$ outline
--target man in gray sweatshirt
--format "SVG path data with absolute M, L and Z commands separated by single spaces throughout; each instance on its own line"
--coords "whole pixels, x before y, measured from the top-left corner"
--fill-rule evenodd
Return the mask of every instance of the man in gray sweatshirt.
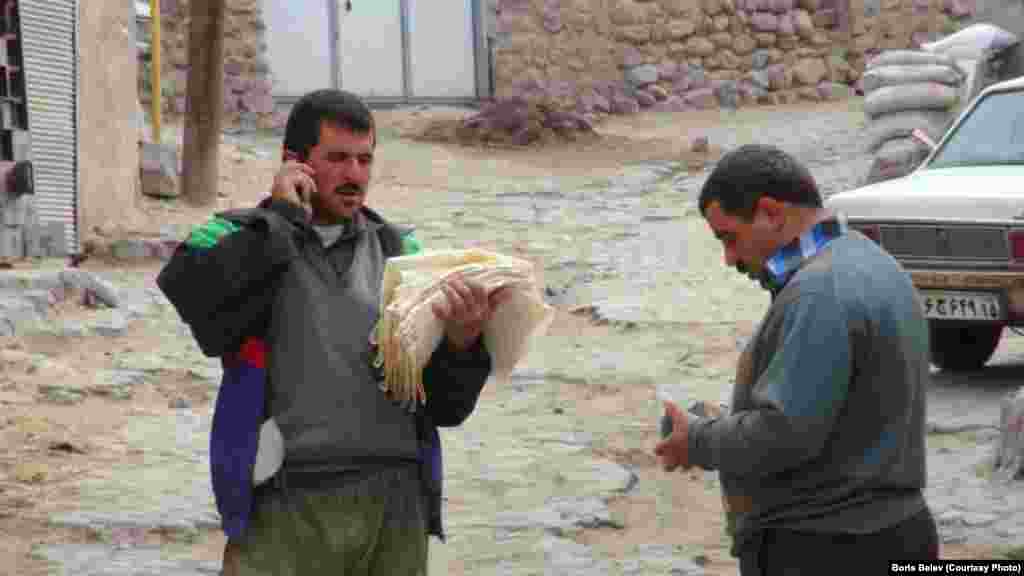
M 227 542 L 224 561 L 225 576 L 313 576 L 324 574 L 379 576 L 422 576 L 428 567 L 428 534 L 443 538 L 441 444 L 437 428 L 459 426 L 473 411 L 491 369 L 491 359 L 482 337 L 483 324 L 504 296 L 468 279 L 450 278 L 443 287 L 446 298 L 434 304 L 434 312 L 445 324 L 445 334 L 421 374 L 428 401 L 413 413 L 382 393 L 371 334 L 377 321 L 383 272 L 387 258 L 417 253 L 421 245 L 410 230 L 390 222 L 366 205 L 377 139 L 371 110 L 353 93 L 321 89 L 301 97 L 289 114 L 279 169 L 269 195 L 258 207 L 220 213 L 195 229 L 158 276 L 157 283 L 190 328 L 204 354 L 222 359 L 223 375 L 213 419 L 210 443 L 211 481 Z M 256 478 L 256 461 L 273 460 L 261 430 L 279 428 L 284 461 L 270 479 Z
M 654 449 L 666 470 L 695 467 L 719 472 L 733 543 L 732 554 L 739 558 L 741 574 L 816 574 L 831 570 L 883 573 L 891 560 L 938 558 L 936 525 L 921 493 L 925 483 L 925 401 L 929 370 L 927 324 L 916 292 L 901 266 L 867 237 L 848 229 L 842 215 L 827 212 L 811 173 L 785 152 L 766 146 L 748 144 L 723 156 L 701 191 L 699 206 L 710 228 L 723 245 L 726 264 L 758 280 L 772 295 L 771 305 L 740 358 L 729 414 L 705 418 L 687 415 L 669 402 L 665 408 L 673 423 L 671 435 Z

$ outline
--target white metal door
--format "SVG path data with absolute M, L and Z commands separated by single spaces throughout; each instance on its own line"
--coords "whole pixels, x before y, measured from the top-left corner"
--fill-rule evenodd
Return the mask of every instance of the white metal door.
M 473 0 L 409 0 L 409 36 L 411 96 L 417 98 L 471 98 L 476 96 L 476 85 L 474 47 Z
M 404 96 L 401 0 L 339 0 L 339 42 L 341 73 L 341 88 L 367 98 L 399 98 Z
M 287 2 L 279 0 L 263 0 L 262 4 L 264 20 L 267 26 L 265 36 L 267 43 L 267 54 L 272 73 L 273 83 L 272 93 L 276 96 L 295 97 L 314 90 L 330 87 L 332 62 L 328 30 L 324 23 L 329 12 L 326 3 L 308 0 Z
M 76 0 L 21 0 L 18 4 L 20 11 L 23 57 L 28 105 L 29 130 L 31 135 L 31 158 L 35 174 L 36 197 L 35 205 L 41 224 L 54 223 L 63 224 L 69 251 L 77 251 L 78 158 L 77 149 L 77 9 Z

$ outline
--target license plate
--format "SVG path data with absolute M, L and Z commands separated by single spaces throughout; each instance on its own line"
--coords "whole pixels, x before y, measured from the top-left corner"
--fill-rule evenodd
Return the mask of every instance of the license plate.
M 1001 320 L 1004 316 L 999 297 L 994 293 L 923 290 L 921 296 L 925 317 L 931 319 L 966 320 Z

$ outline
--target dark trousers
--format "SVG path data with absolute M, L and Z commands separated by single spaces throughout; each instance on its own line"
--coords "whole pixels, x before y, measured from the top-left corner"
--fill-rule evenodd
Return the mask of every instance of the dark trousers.
M 939 546 L 936 523 L 928 508 L 900 523 L 871 534 L 835 534 L 804 532 L 781 529 L 765 529 L 749 544 L 743 547 L 740 554 L 740 576 L 796 576 L 828 574 L 854 574 L 863 575 L 886 574 L 890 563 L 895 560 L 938 560 Z
M 428 543 L 421 481 L 417 469 L 396 468 L 379 471 L 356 480 L 339 483 L 324 483 L 314 476 L 306 477 L 310 485 L 300 486 L 297 478 L 289 475 L 283 490 L 260 489 L 246 533 L 237 541 L 229 541 L 224 552 L 222 576 L 425 576 L 428 568 Z M 323 487 L 311 489 L 316 483 Z

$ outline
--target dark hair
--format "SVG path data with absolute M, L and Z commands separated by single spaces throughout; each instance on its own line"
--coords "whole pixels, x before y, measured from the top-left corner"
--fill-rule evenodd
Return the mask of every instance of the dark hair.
M 322 89 L 305 94 L 296 102 L 290 111 L 285 130 L 284 148 L 299 155 L 299 160 L 306 160 L 310 150 L 318 143 L 322 123 L 325 121 L 359 134 L 372 134 L 374 146 L 376 142 L 375 123 L 371 112 L 365 103 L 357 96 L 349 92 L 332 89 Z
M 724 213 L 748 221 L 752 219 L 759 199 L 766 196 L 784 202 L 800 206 L 820 208 L 823 204 L 820 193 L 813 177 L 807 169 L 792 156 L 777 148 L 765 145 L 750 144 L 734 149 L 722 157 L 702 187 L 699 198 L 699 207 L 703 215 L 712 202 L 718 201 Z

